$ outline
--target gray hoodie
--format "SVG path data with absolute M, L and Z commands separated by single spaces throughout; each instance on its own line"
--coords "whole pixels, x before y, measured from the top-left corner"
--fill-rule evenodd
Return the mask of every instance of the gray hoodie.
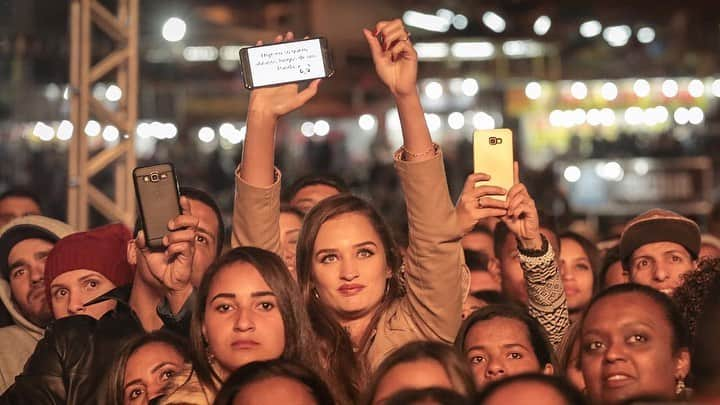
M 4 392 L 6 389 L 14 383 L 15 377 L 21 373 L 26 361 L 34 351 L 37 343 L 43 337 L 44 329 L 34 324 L 24 317 L 15 304 L 12 298 L 10 287 L 7 281 L 0 277 L 0 299 L 11 315 L 14 321 L 14 325 L 0 328 L 0 393 Z

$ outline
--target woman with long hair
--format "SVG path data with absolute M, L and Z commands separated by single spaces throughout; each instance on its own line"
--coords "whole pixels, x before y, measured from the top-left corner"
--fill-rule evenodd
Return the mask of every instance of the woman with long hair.
M 597 249 L 593 243 L 584 237 L 574 232 L 566 232 L 559 235 L 561 249 L 559 253 L 560 269 L 563 285 L 567 299 L 567 305 L 571 322 L 577 322 L 593 296 L 599 289 L 598 271 L 599 263 L 599 255 Z
M 325 199 L 309 211 L 303 223 L 297 249 L 297 271 L 300 288 L 322 347 L 327 369 L 341 380 L 350 381 L 360 390 L 367 372 L 376 368 L 390 352 L 408 342 L 416 340 L 436 340 L 451 343 L 460 324 L 462 304 L 468 290 L 469 277 L 460 246 L 461 228 L 449 194 L 440 149 L 431 140 L 417 90 L 417 55 L 400 20 L 378 22 L 374 32 L 364 30 L 378 75 L 391 92 L 396 102 L 402 127 L 404 144 L 394 156 L 396 168 L 405 194 L 410 230 L 410 241 L 404 264 L 388 229 L 378 212 L 363 199 L 345 193 Z M 234 243 L 261 247 L 279 252 L 278 228 L 280 173 L 273 168 L 274 132 L 279 118 L 309 101 L 317 91 L 319 82 L 315 81 L 302 91 L 294 84 L 254 90 L 251 94 L 243 159 L 237 172 L 233 227 Z M 483 207 L 475 206 L 477 218 L 505 214 L 505 203 L 491 200 Z M 504 192 L 494 187 L 483 186 L 476 189 L 476 198 Z M 293 39 L 292 34 L 276 37 L 276 42 Z M 485 175 L 475 175 L 473 181 L 488 180 Z
M 212 403 L 220 386 L 235 370 L 251 362 L 269 360 L 280 358 L 301 363 L 313 370 L 320 370 L 320 363 L 311 326 L 296 284 L 280 257 L 270 252 L 255 247 L 240 247 L 227 252 L 217 260 L 205 274 L 197 292 L 191 327 L 191 355 L 193 363 L 191 374 L 177 377 L 179 389 L 163 400 L 163 404 L 188 403 L 199 404 Z

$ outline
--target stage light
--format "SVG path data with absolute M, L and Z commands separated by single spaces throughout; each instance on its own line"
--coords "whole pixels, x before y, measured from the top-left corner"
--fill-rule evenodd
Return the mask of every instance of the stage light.
M 63 120 L 59 125 L 56 136 L 60 140 L 66 141 L 72 138 L 74 128 L 72 123 L 67 120 Z
M 674 80 L 672 79 L 668 79 L 663 81 L 662 86 L 662 92 L 665 97 L 671 98 L 677 96 L 679 89 L 678 83 Z
M 653 42 L 655 38 L 656 34 L 654 29 L 650 27 L 641 27 L 637 32 L 636 36 L 639 42 L 645 44 L 647 44 Z
M 198 132 L 198 139 L 205 143 L 209 143 L 213 141 L 215 138 L 215 132 L 212 128 L 205 126 L 207 127 L 202 127 Z
M 501 33 L 505 30 L 506 26 L 506 22 L 502 17 L 492 11 L 488 11 L 483 14 L 482 19 L 483 23 L 491 30 L 496 33 Z
M 102 133 L 102 136 L 105 141 L 109 142 L 113 142 L 119 139 L 119 131 L 116 127 L 112 125 L 107 125 L 109 126 L 106 126 Z
M 571 183 L 574 183 L 580 180 L 582 174 L 580 168 L 576 166 L 572 165 L 567 167 L 566 167 L 563 173 L 563 178 L 564 176 L 565 180 Z
M 627 44 L 632 34 L 632 31 L 630 27 L 626 25 L 619 25 L 617 26 L 609 26 L 603 30 L 603 37 L 610 46 L 615 47 L 619 47 L 623 46 Z
M 692 97 L 697 98 L 702 97 L 704 94 L 704 85 L 702 81 L 698 79 L 694 79 L 689 82 L 688 87 L 688 92 Z
M 650 85 L 648 81 L 644 79 L 639 79 L 634 82 L 633 89 L 636 95 L 641 98 L 646 97 L 649 95 L 650 91 Z
M 429 113 L 428 115 L 426 112 L 425 117 L 426 123 L 430 132 L 434 132 L 438 131 L 441 127 L 442 125 L 442 121 L 438 115 L 433 113 Z
M 453 43 L 450 49 L 452 56 L 459 59 L 472 60 L 484 60 L 490 58 L 494 55 L 495 51 L 494 45 L 492 43 L 485 41 L 479 41 L 475 42 L 459 42 Z
M 42 122 L 37 122 L 34 128 L 32 133 L 37 137 L 43 141 L 50 141 L 54 138 L 55 134 L 54 133 L 54 129 L 50 126 Z
M 549 30 L 551 28 L 552 22 L 548 16 L 543 15 L 538 17 L 535 21 L 533 25 L 533 29 L 536 35 L 541 36 L 545 35 Z
M 452 19 L 452 25 L 455 29 L 459 30 L 463 30 L 466 29 L 469 23 L 468 18 L 464 15 L 460 14 L 456 14 Z
M 696 107 L 691 107 L 688 112 L 688 120 L 690 124 L 697 125 L 701 124 L 704 120 L 704 115 L 703 111 L 700 107 L 694 106 Z
M 618 94 L 618 90 L 616 85 L 611 82 L 607 82 L 602 85 L 601 90 L 601 94 L 604 99 L 608 101 L 611 101 L 616 99 Z
M 595 20 L 591 20 L 581 24 L 579 29 L 580 35 L 586 38 L 591 38 L 601 34 L 602 30 L 602 26 L 601 23 Z
M 427 97 L 434 100 L 441 98 L 443 94 L 443 87 L 439 82 L 435 81 L 429 81 L 424 88 L 424 92 Z
M 479 87 L 478 83 L 475 79 L 471 78 L 467 78 L 462 81 L 461 88 L 462 93 L 466 96 L 471 97 L 475 96 L 479 92 Z
M 177 42 L 183 39 L 186 33 L 187 26 L 185 22 L 181 19 L 176 17 L 172 17 L 167 20 L 164 24 L 162 28 L 162 35 L 165 40 L 169 42 Z
M 676 109 L 673 115 L 674 121 L 679 125 L 686 125 L 689 121 L 689 111 L 687 108 L 683 107 L 678 107 L 680 108 Z
M 450 22 L 444 18 L 434 15 L 421 13 L 416 11 L 408 10 L 403 15 L 403 21 L 405 25 L 414 27 L 429 31 L 438 32 L 447 32 L 450 26 Z
M 536 82 L 532 82 L 528 83 L 525 88 L 525 93 L 526 97 L 532 100 L 536 100 L 540 98 L 542 94 L 542 88 L 540 84 L 541 83 Z
M 328 122 L 324 120 L 319 120 L 314 123 L 313 130 L 314 128 L 314 133 L 318 136 L 323 137 L 328 135 L 330 131 L 330 126 Z
M 115 102 L 119 101 L 122 97 L 122 90 L 117 85 L 113 84 L 109 86 L 108 86 L 105 92 L 105 97 L 108 101 Z
M 93 120 L 89 120 L 86 124 L 84 131 L 87 136 L 93 137 L 98 136 L 101 132 L 101 126 L 97 121 Z
M 484 112 L 478 112 L 473 115 L 472 123 L 475 129 L 485 130 L 490 129 L 495 129 L 495 119 L 490 115 Z
M 575 98 L 579 100 L 582 100 L 586 98 L 588 90 L 586 85 L 582 82 L 576 81 L 578 82 L 574 82 L 571 86 L 571 95 Z
M 374 116 L 370 114 L 364 114 L 360 116 L 358 120 L 358 124 L 361 129 L 366 131 L 370 131 L 374 128 L 376 124 L 376 120 Z
M 426 42 L 424 43 L 416 43 L 414 47 L 418 55 L 418 60 L 434 60 L 447 58 L 449 54 L 449 46 L 447 43 L 439 42 Z
M 459 112 L 453 112 L 451 113 L 450 113 L 447 120 L 448 124 L 451 129 L 458 130 L 464 127 L 465 123 L 465 119 L 463 114 Z

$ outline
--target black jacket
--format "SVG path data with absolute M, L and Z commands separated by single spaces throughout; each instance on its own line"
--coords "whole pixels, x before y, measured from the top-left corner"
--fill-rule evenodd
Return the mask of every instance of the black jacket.
M 108 312 L 99 320 L 84 315 L 67 317 L 57 320 L 48 327 L 44 336 L 27 362 L 22 374 L 16 377 L 15 383 L 0 397 L 0 404 L 62 404 L 83 405 L 96 403 L 97 393 L 105 374 L 122 344 L 132 337 L 145 333 L 140 321 L 128 304 L 131 286 L 123 286 L 115 289 L 92 301 L 94 303 L 110 299 L 118 301 L 115 310 Z M 187 337 L 190 333 L 186 328 L 189 324 L 190 312 L 185 306 L 179 315 L 180 319 L 169 319 L 159 310 L 164 323 L 163 329 L 168 329 Z

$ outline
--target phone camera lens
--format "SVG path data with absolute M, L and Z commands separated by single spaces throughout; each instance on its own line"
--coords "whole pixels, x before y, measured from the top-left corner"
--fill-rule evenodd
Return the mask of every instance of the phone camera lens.
M 150 178 L 152 182 L 158 182 L 159 180 L 159 175 L 156 173 L 151 173 Z

